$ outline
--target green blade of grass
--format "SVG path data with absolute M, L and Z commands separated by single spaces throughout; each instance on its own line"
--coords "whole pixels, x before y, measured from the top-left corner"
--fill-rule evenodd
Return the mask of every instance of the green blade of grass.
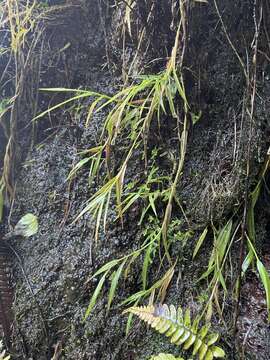
M 79 161 L 72 169 L 69 174 L 67 178 L 67 181 L 71 179 L 81 168 L 91 160 L 91 157 L 86 157 L 88 158 L 85 158 Z
M 109 270 L 110 270 L 118 264 L 121 260 L 122 259 L 115 259 L 111 261 L 102 266 L 99 270 L 97 270 L 94 274 L 89 280 L 89 281 L 101 274 L 108 271 Z
M 244 275 L 248 269 L 254 258 L 254 254 L 252 250 L 250 249 L 242 264 L 242 276 L 244 276 Z
M 217 252 L 219 263 L 220 264 L 221 264 L 229 241 L 231 236 L 231 232 L 233 223 L 230 219 L 222 229 L 219 234 L 217 240 Z
M 0 223 L 2 222 L 3 214 L 4 202 L 4 198 L 3 191 L 0 187 Z
M 103 98 L 104 97 L 99 97 L 94 101 L 93 101 L 88 111 L 87 118 L 86 117 L 85 127 L 88 127 L 89 125 L 89 123 L 96 107 L 97 107 L 97 105 Z
M 101 219 L 103 211 L 103 208 L 106 201 L 106 197 L 104 197 L 103 200 L 99 206 L 97 215 L 96 219 L 95 230 L 95 241 L 97 244 L 99 231 Z M 109 192 L 109 196 L 110 194 L 112 192 Z M 109 201 L 107 198 L 107 202 Z
M 113 300 L 118 283 L 124 267 L 126 262 L 127 261 L 123 261 L 122 263 L 117 270 L 114 275 L 112 279 L 111 286 L 109 291 L 107 307 L 107 312 L 109 311 Z
M 32 121 L 36 121 L 36 120 L 41 118 L 48 114 L 49 113 L 69 103 L 82 98 L 90 96 L 89 95 L 84 93 L 79 95 L 78 95 L 68 99 L 62 102 L 55 105 L 44 111 L 32 119 Z
M 268 273 L 265 267 L 262 262 L 258 259 L 257 262 L 257 267 L 261 281 L 262 281 L 265 291 L 266 295 L 266 299 L 268 315 L 268 320 L 270 323 L 270 278 Z
M 195 258 L 203 243 L 205 239 L 208 232 L 208 228 L 206 227 L 203 232 L 200 236 L 197 243 L 193 253 L 193 259 Z
M 84 316 L 83 321 L 84 322 L 85 322 L 91 313 L 92 310 L 96 303 L 98 296 L 99 295 L 101 291 L 107 275 L 109 271 L 109 270 L 104 273 L 104 274 L 101 278 L 94 292 L 87 309 Z
M 147 287 L 148 271 L 149 265 L 151 261 L 151 257 L 153 250 L 154 243 L 147 248 L 147 249 L 145 253 L 142 270 L 142 277 L 143 289 L 145 290 Z

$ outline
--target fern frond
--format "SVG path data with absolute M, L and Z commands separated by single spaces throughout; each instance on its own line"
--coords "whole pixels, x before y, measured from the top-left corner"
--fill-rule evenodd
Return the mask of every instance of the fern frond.
M 181 346 L 182 344 L 184 351 L 193 348 L 192 356 L 197 356 L 199 360 L 211 360 L 215 358 L 222 358 L 226 355 L 221 348 L 214 345 L 217 341 L 220 335 L 213 333 L 209 333 L 210 325 L 205 325 L 199 330 L 199 322 L 197 318 L 192 322 L 189 309 L 184 314 L 181 308 L 176 309 L 174 305 L 167 306 L 165 303 L 164 305 L 153 305 L 138 307 L 131 307 L 125 311 L 136 315 L 160 333 L 170 338 L 171 343 Z
M 0 360 L 10 360 L 10 355 L 7 355 L 5 350 L 3 350 L 3 343 L 0 339 Z
M 183 358 L 179 357 L 175 357 L 174 355 L 170 354 L 161 353 L 157 355 L 151 357 L 150 360 L 184 360 Z

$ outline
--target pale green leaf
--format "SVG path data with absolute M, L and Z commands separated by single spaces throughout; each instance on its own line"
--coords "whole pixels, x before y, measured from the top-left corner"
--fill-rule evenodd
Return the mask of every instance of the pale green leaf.
M 203 232 L 200 236 L 195 248 L 193 254 L 193 258 L 195 258 L 205 239 L 208 231 L 208 228 L 206 227 Z
M 104 283 L 109 270 L 108 271 L 104 273 L 104 274 L 101 278 L 93 294 L 87 309 L 84 316 L 83 321 L 87 321 L 86 320 L 89 316 L 90 315 L 92 310 L 95 305 L 99 294 L 102 289 Z
M 17 236 L 29 237 L 36 234 L 38 231 L 38 218 L 34 215 L 30 213 L 29 213 L 25 215 L 24 215 L 15 226 L 13 234 Z
M 219 334 L 215 333 L 217 334 L 214 333 L 210 335 L 209 335 L 206 340 L 207 340 L 207 345 L 210 346 L 217 342 L 219 338 Z
M 41 113 L 34 118 L 33 117 L 33 121 L 37 121 L 36 120 L 41 118 L 53 111 L 67 104 L 76 100 L 78 100 L 85 97 L 87 97 L 90 95 L 87 93 L 83 93 L 78 95 L 77 95 L 53 106 L 46 110 Z
M 161 353 L 157 355 L 151 357 L 150 360 L 184 360 L 183 358 L 179 357 L 175 357 L 174 355 L 170 354 Z
M 125 261 L 122 262 L 122 263 L 114 274 L 112 280 L 110 289 L 108 297 L 107 310 L 108 312 L 110 308 L 114 297 L 115 293 L 119 280 L 120 277 L 123 270 L 124 264 L 125 266 Z
M 2 222 L 3 214 L 4 202 L 4 198 L 3 191 L 4 190 L 0 189 L 0 223 Z
M 242 276 L 244 275 L 252 262 L 254 258 L 255 257 L 253 252 L 252 249 L 250 249 L 242 264 Z
M 143 265 L 142 270 L 142 277 L 143 289 L 145 290 L 147 287 L 147 283 L 148 271 L 149 265 L 151 261 L 151 256 L 153 252 L 154 248 L 154 246 L 156 245 L 153 244 L 149 245 L 145 253 Z
M 79 161 L 73 168 L 70 172 L 67 178 L 67 180 L 70 180 L 83 166 L 91 160 L 91 157 L 86 157 L 88 158 L 85 158 Z
M 266 269 L 260 260 L 257 260 L 257 268 L 262 282 L 266 293 L 266 302 L 267 304 L 268 318 L 270 322 L 270 278 L 268 273 Z
M 211 349 L 212 352 L 214 357 L 217 358 L 221 358 L 225 357 L 225 353 L 224 350 L 219 347 L 215 346 L 212 346 Z
M 90 280 L 95 277 L 103 273 L 104 272 L 105 272 L 112 269 L 115 266 L 122 260 L 119 259 L 115 259 L 111 261 L 102 266 L 99 270 L 97 270 L 94 274 L 90 279 Z
M 211 349 L 208 349 L 208 350 L 204 358 L 204 360 L 213 360 L 214 357 L 212 352 Z

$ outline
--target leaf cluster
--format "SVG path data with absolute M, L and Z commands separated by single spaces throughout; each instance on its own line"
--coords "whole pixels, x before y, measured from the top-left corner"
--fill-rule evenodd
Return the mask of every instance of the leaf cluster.
M 161 334 L 163 334 L 170 339 L 170 342 L 178 346 L 182 346 L 184 350 L 192 350 L 192 356 L 197 356 L 199 360 L 211 360 L 215 358 L 223 358 L 225 355 L 224 351 L 219 347 L 214 344 L 218 341 L 219 334 L 210 332 L 210 324 L 207 324 L 200 328 L 199 327 L 199 317 L 192 321 L 189 308 L 184 314 L 180 306 L 177 310 L 174 305 L 167 306 L 166 303 L 162 305 L 153 305 L 138 307 L 132 307 L 126 310 L 124 313 L 132 313 L 138 316 L 142 320 L 144 321 Z M 160 359 L 170 359 L 170 355 L 163 356 L 162 354 Z
M 8 355 L 6 354 L 6 350 L 3 350 L 3 343 L 4 342 L 0 341 L 0 360 L 9 360 L 11 359 L 10 355 Z
M 103 287 L 106 280 L 110 282 L 110 287 L 108 295 L 107 312 L 110 309 L 121 277 L 125 280 L 131 270 L 132 266 L 139 256 L 144 256 L 142 271 L 142 276 L 143 290 L 136 293 L 125 299 L 122 303 L 134 303 L 151 294 L 152 291 L 158 289 L 165 291 L 164 284 L 172 278 L 174 267 L 170 268 L 161 279 L 156 282 L 149 288 L 147 288 L 148 278 L 148 269 L 151 262 L 151 256 L 157 247 L 161 236 L 161 231 L 155 230 L 148 235 L 140 248 L 118 259 L 115 259 L 107 263 L 95 272 L 89 280 L 90 281 L 94 278 L 100 276 L 100 279 L 91 298 L 83 320 L 85 320 L 89 317 L 96 303 L 98 297 Z
M 160 354 L 152 356 L 150 359 L 151 360 L 185 360 L 181 357 L 175 357 L 174 355 L 170 354 L 160 353 Z

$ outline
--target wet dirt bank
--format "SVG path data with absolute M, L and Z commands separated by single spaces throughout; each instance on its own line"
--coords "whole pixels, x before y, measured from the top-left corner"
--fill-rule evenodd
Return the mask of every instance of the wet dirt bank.
M 139 225 L 139 206 L 125 216 L 123 229 L 116 219 L 113 207 L 108 210 L 109 222 L 106 233 L 101 232 L 97 243 L 94 238 L 95 222 L 88 214 L 73 222 L 90 197 L 99 189 L 103 173 L 89 185 L 88 180 L 89 168 L 84 167 L 75 179 L 67 180 L 71 169 L 82 157 L 79 152 L 95 146 L 107 113 L 103 111 L 96 114 L 91 121 L 89 127 L 85 127 L 85 119 L 90 100 L 80 103 L 75 103 L 48 115 L 37 124 L 36 144 L 25 152 L 16 183 L 16 199 L 12 209 L 11 221 L 14 225 L 23 214 L 30 212 L 36 214 L 39 220 L 39 233 L 32 238 L 12 240 L 13 245 L 19 257 L 15 261 L 16 292 L 13 308 L 14 318 L 12 355 L 14 359 L 44 359 L 143 360 L 160 352 L 175 352 L 175 347 L 168 345 L 165 339 L 136 321 L 129 335 L 125 337 L 126 316 L 120 315 L 124 307 L 116 306 L 129 295 L 141 289 L 141 268 L 142 258 L 119 288 L 111 310 L 107 315 L 106 308 L 109 283 L 105 282 L 105 288 L 98 300 L 93 313 L 86 321 L 82 322 L 90 298 L 100 278 L 89 279 L 99 267 L 136 249 L 143 242 L 142 233 L 146 227 Z M 192 111 L 203 112 L 200 121 L 191 129 L 184 172 L 178 189 L 191 230 L 185 244 L 179 240 L 176 231 L 173 255 L 179 259 L 166 302 L 191 308 L 195 312 L 201 310 L 201 300 L 204 294 L 201 285 L 194 289 L 194 282 L 206 268 L 212 247 L 210 238 L 197 259 L 192 263 L 192 253 L 200 231 L 210 223 L 223 223 L 243 199 L 249 130 L 248 114 L 243 113 L 244 91 L 245 83 L 239 62 L 225 36 L 213 3 L 208 8 L 204 5 L 192 13 L 189 48 L 187 58 L 185 78 Z M 122 12 L 112 4 L 102 21 L 99 7 L 92 1 L 75 12 L 73 8 L 64 15 L 52 16 L 47 34 L 47 47 L 52 49 L 43 60 L 40 83 L 42 87 L 59 87 L 86 88 L 112 95 L 121 82 L 119 67 L 130 64 L 136 51 L 132 38 L 127 39 L 128 50 L 122 55 L 122 45 L 113 36 L 118 34 Z M 267 323 L 263 288 L 251 270 L 243 287 L 238 328 L 238 340 L 236 348 L 232 330 L 216 315 L 213 320 L 214 329 L 219 331 L 229 359 L 269 359 L 269 327 Z M 269 144 L 270 81 L 265 74 L 268 66 L 261 56 L 262 67 L 258 67 L 260 94 L 257 99 L 250 154 L 251 162 L 250 187 L 254 185 Z M 169 30 L 172 21 L 171 10 L 166 1 L 161 1 L 154 9 L 158 17 L 149 29 L 151 44 L 144 43 L 151 50 L 146 55 L 144 47 L 141 51 L 137 66 L 148 64 L 148 57 L 162 57 L 150 70 L 159 71 L 166 65 L 165 59 L 171 48 L 175 33 Z M 219 4 L 233 40 L 242 56 L 246 50 L 239 37 L 250 43 L 254 35 L 252 6 L 246 2 L 239 7 L 234 0 Z M 258 248 L 269 270 L 269 249 L 266 245 L 269 232 L 267 217 L 267 202 L 262 201 L 256 210 L 259 219 L 257 227 Z M 176 133 L 168 121 L 162 129 L 164 135 L 158 144 L 162 150 L 161 166 L 166 173 L 171 154 L 177 158 Z M 42 93 L 39 102 L 39 112 L 60 101 L 63 95 Z M 131 162 L 126 181 L 131 183 L 137 175 L 144 172 L 143 161 L 138 158 Z M 224 303 L 224 319 L 231 323 L 235 302 L 230 299 Z M 151 271 L 150 281 L 156 280 L 159 267 L 157 259 Z M 148 9 L 144 1 L 139 1 L 138 21 L 146 21 L 139 11 Z M 237 264 L 238 246 L 236 242 L 234 249 L 233 265 Z M 165 15 L 169 16 L 158 33 L 159 22 Z M 175 217 L 183 221 L 183 215 L 176 212 Z M 103 65 L 111 62 L 111 72 Z M 233 273 L 232 267 L 228 266 L 228 273 Z M 118 153 L 116 148 L 114 155 L 117 161 Z M 53 65 L 47 67 L 49 59 Z M 153 147 L 158 143 L 153 140 Z

